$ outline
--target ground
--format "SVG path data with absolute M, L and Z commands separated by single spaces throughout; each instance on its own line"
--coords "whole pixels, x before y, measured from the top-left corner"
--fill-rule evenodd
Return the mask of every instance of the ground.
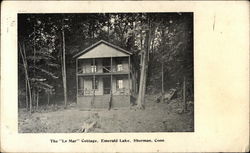
M 69 106 L 66 110 L 60 107 L 50 106 L 50 109 L 42 107 L 31 115 L 24 109 L 19 109 L 19 120 L 18 125 L 20 133 L 67 133 L 90 132 L 189 132 L 194 131 L 193 105 L 188 105 L 188 110 L 185 112 L 183 112 L 181 99 L 174 99 L 170 101 L 157 103 L 155 96 L 147 96 L 146 101 L 145 110 L 140 110 L 136 109 L 136 105 L 129 108 L 116 110 L 101 110 L 83 111 L 78 108 L 74 105 Z M 85 130 L 87 126 L 91 126 L 90 129 Z

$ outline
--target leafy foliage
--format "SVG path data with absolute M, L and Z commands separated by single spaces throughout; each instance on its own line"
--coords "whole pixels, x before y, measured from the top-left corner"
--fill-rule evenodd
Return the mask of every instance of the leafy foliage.
M 61 37 L 62 39 L 61 30 L 63 29 L 65 33 L 65 37 L 67 76 L 67 83 L 69 98 L 74 101 L 76 92 L 75 71 L 75 61 L 72 57 L 77 53 L 94 43 L 102 39 L 135 53 L 132 59 L 139 73 L 140 66 L 140 54 L 149 46 L 149 64 L 147 82 L 147 93 L 155 93 L 159 92 L 159 87 L 161 83 L 161 67 L 158 65 L 164 64 L 164 76 L 165 88 L 175 87 L 177 83 L 180 83 L 183 76 L 187 76 L 188 87 L 193 92 L 193 17 L 191 13 L 97 13 L 93 14 L 20 14 L 18 17 L 18 42 L 25 44 L 28 67 L 32 89 L 39 90 L 43 94 L 53 89 L 55 94 L 54 98 L 58 100 L 62 97 L 62 80 L 61 73 L 62 69 L 61 60 L 62 56 L 61 52 L 62 48 Z M 23 63 L 19 55 L 19 79 L 24 78 Z M 149 45 L 145 42 L 147 31 L 150 31 L 150 40 Z M 22 81 L 19 81 L 19 90 L 24 89 L 25 85 Z

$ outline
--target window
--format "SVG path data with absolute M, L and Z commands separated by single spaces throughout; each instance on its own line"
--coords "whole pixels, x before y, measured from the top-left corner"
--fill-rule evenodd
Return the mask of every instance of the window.
M 118 64 L 117 67 L 117 71 L 123 71 L 123 67 L 122 64 Z
M 96 72 L 96 65 L 92 65 L 91 67 L 91 71 L 92 73 Z
M 117 71 L 123 71 L 123 67 L 121 59 L 119 59 L 115 62 L 117 62 Z
M 97 72 L 97 67 L 95 62 L 97 62 L 92 60 L 91 61 L 91 71 L 92 73 Z
M 82 73 L 86 73 L 86 66 L 82 66 Z
M 94 78 L 92 78 L 92 89 L 98 89 L 99 80 L 96 78 L 95 77 L 95 81 L 94 83 Z
M 116 85 L 117 89 L 122 89 L 123 87 L 123 80 L 119 79 L 118 78 Z

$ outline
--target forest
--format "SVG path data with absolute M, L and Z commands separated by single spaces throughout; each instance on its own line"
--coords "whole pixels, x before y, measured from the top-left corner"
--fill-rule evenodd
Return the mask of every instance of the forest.
M 181 98 L 185 108 L 187 101 L 193 101 L 194 90 L 193 49 L 193 13 L 86 13 L 84 14 L 18 14 L 18 108 L 24 108 L 31 113 L 39 109 L 40 106 L 60 105 L 66 108 L 70 105 L 76 103 L 76 81 L 75 62 L 74 55 L 100 40 L 104 40 L 116 45 L 133 53 L 133 62 L 140 75 L 138 80 L 139 84 L 139 90 L 137 98 L 137 107 L 141 109 L 145 108 L 145 95 L 157 95 L 158 100 L 164 101 L 164 94 L 171 89 L 176 89 L 176 95 Z

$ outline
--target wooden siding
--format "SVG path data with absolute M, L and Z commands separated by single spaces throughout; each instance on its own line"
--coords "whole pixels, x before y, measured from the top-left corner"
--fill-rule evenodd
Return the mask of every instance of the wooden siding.
M 118 50 L 105 44 L 101 44 L 93 48 L 89 51 L 78 57 L 78 59 L 95 58 L 112 57 L 125 57 L 129 56 L 129 55 Z
M 94 101 L 93 106 L 91 106 L 91 102 L 93 98 L 94 97 L 90 96 L 79 97 L 78 108 L 81 110 L 101 109 L 109 109 L 109 96 L 107 95 L 103 95 L 105 96 L 95 96 L 95 103 Z M 127 107 L 131 106 L 130 105 L 131 96 L 127 95 L 118 95 L 120 96 L 114 95 L 112 101 L 111 108 L 117 109 Z

